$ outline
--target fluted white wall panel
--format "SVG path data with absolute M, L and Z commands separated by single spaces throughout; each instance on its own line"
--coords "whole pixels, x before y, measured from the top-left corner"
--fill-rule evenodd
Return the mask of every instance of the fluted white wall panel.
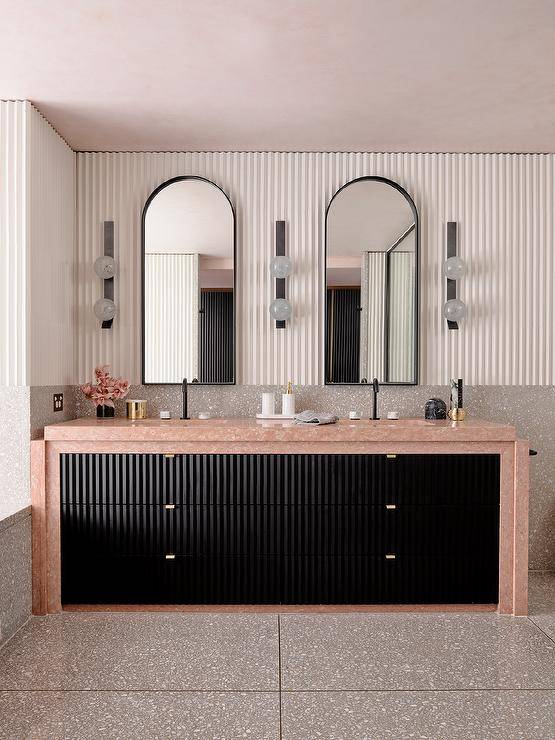
M 393 251 L 390 256 L 390 290 L 389 333 L 389 382 L 407 382 L 413 378 L 414 354 L 413 328 L 414 324 L 414 252 L 397 252 Z
M 26 241 L 26 117 L 29 104 L 22 101 L 0 101 L 0 332 L 0 385 L 24 385 L 26 381 L 27 350 L 26 345 L 26 307 L 27 293 L 26 276 L 27 264 Z
M 75 211 L 76 207 L 75 186 L 75 153 L 36 109 L 29 105 L 27 119 L 27 246 L 29 258 L 28 285 L 28 384 L 34 386 L 76 383 L 75 360 L 75 326 L 74 322 L 75 290 Z
M 191 381 L 199 376 L 198 330 L 199 308 L 199 254 L 159 254 L 147 253 L 145 258 L 145 344 L 148 350 L 145 354 L 145 383 L 179 383 L 185 378 Z
M 365 294 L 361 303 L 362 311 L 366 318 L 366 335 L 360 346 L 366 346 L 366 355 L 360 377 L 370 381 L 374 378 L 385 379 L 384 339 L 385 311 L 384 299 L 385 295 L 386 269 L 386 252 L 365 252 L 363 256 L 363 269 L 366 274 L 363 280 L 364 292 Z
M 282 383 L 291 377 L 296 383 L 315 384 L 323 381 L 323 273 L 325 208 L 334 192 L 346 182 L 361 175 L 381 175 L 397 181 L 413 196 L 420 214 L 421 260 L 421 336 L 420 383 L 444 383 L 451 376 L 462 376 L 468 384 L 555 384 L 554 297 L 554 196 L 555 162 L 554 155 L 310 153 L 82 153 L 78 155 L 78 378 L 84 381 L 98 362 L 108 362 L 136 383 L 140 377 L 140 218 L 145 199 L 158 184 L 175 175 L 197 174 L 213 180 L 228 193 L 236 209 L 238 249 L 238 382 L 251 384 Z M 116 256 L 121 266 L 115 289 L 119 312 L 113 331 L 101 331 L 92 313 L 92 305 L 102 290 L 90 267 L 101 250 L 101 226 L 106 218 L 116 221 Z M 458 288 L 468 307 L 468 317 L 458 332 L 449 332 L 441 313 L 446 290 L 441 268 L 445 253 L 445 224 L 449 219 L 459 222 L 459 252 L 469 263 L 469 272 Z M 274 250 L 274 221 L 287 220 L 287 250 L 294 260 L 294 272 L 287 282 L 287 293 L 295 308 L 293 320 L 286 330 L 275 330 L 267 310 L 274 290 L 268 266 Z
M 74 319 L 75 209 L 75 154 L 50 125 L 28 101 L 0 101 L 0 332 L 0 385 L 51 385 L 75 382 L 75 341 L 76 331 Z

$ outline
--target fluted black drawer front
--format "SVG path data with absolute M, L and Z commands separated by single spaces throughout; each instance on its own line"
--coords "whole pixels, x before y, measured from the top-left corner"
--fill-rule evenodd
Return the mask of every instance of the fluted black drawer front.
M 177 510 L 178 529 L 181 539 L 176 546 L 176 552 L 215 557 L 223 556 L 278 555 L 281 551 L 281 507 L 262 505 L 231 505 L 216 504 L 209 505 L 182 507 Z
M 62 549 L 68 556 L 83 553 L 97 555 L 135 555 L 139 556 L 158 555 L 175 552 L 176 548 L 184 540 L 180 531 L 180 519 L 176 509 L 158 505 L 131 505 L 114 504 L 110 505 L 62 505 L 61 535 L 62 539 Z
M 292 604 L 342 604 L 493 603 L 498 603 L 498 576 L 496 564 L 493 560 L 485 561 L 475 557 L 453 558 L 402 556 L 396 555 L 394 559 L 360 556 L 321 556 L 287 557 L 283 559 L 282 602 Z
M 216 558 L 178 556 L 170 560 L 160 557 L 84 557 L 64 558 L 62 562 L 62 603 L 135 604 L 275 604 L 280 602 L 281 592 L 281 567 L 279 558 L 273 557 Z
M 486 505 L 499 503 L 499 455 L 238 455 L 62 454 L 61 459 L 62 502 L 67 503 L 102 504 L 118 503 L 141 504 L 173 503 L 206 505 L 211 504 L 309 504 L 339 505 L 396 503 L 426 505 Z
M 493 602 L 497 599 L 499 514 L 499 455 L 124 455 L 64 454 L 61 458 L 63 601 L 101 602 L 222 603 L 370 603 Z
M 61 454 L 61 491 L 63 504 L 120 504 L 151 505 L 169 503 L 184 503 L 195 496 L 195 487 L 199 485 L 198 472 L 194 464 L 197 460 L 191 459 L 191 466 L 183 466 L 178 456 L 157 454 Z M 199 456 L 184 456 L 193 459 Z
M 390 502 L 402 504 L 427 505 L 499 505 L 499 488 L 500 460 L 498 455 L 480 454 L 435 454 L 433 455 L 400 455 L 386 456 L 382 484 L 381 495 Z
M 385 504 L 379 506 L 354 505 L 350 506 L 323 506 L 311 505 L 278 507 L 278 513 L 282 518 L 281 529 L 284 554 L 321 555 L 382 555 L 385 551 L 420 555 L 453 554 L 478 552 L 484 557 L 496 557 L 498 550 L 499 506 L 420 506 Z
M 124 504 L 96 505 L 62 504 L 61 518 L 62 547 L 65 552 L 144 556 L 171 553 L 182 555 L 225 556 L 276 555 L 281 551 L 280 538 L 280 506 L 233 506 L 215 505 L 207 506 L 172 504 L 156 505 L 128 505 Z

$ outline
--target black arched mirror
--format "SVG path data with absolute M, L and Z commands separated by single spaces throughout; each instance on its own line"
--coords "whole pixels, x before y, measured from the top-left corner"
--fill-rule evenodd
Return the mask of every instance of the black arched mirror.
M 144 208 L 142 222 L 143 338 L 142 366 L 143 384 L 176 384 L 186 378 L 191 382 L 203 384 L 229 384 L 235 382 L 235 219 L 233 207 L 227 195 L 211 181 L 195 176 L 176 177 L 160 185 L 149 197 Z
M 329 384 L 365 384 L 376 378 L 383 384 L 412 385 L 418 383 L 418 315 L 419 233 L 418 214 L 413 201 L 406 191 L 395 182 L 379 177 L 362 177 L 346 184 L 335 193 L 326 211 L 326 259 L 325 382 Z

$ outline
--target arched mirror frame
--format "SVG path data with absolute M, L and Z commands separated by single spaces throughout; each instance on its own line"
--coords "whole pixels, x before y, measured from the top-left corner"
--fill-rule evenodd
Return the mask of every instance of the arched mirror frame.
M 355 183 L 363 181 L 370 181 L 381 182 L 394 188 L 403 196 L 410 206 L 413 212 L 415 227 L 415 280 L 414 303 L 414 317 L 413 328 L 415 341 L 413 369 L 414 381 L 400 382 L 383 381 L 379 379 L 380 385 L 403 386 L 419 385 L 419 348 L 420 344 L 419 329 L 419 309 L 420 303 L 419 299 L 420 267 L 420 240 L 418 211 L 412 198 L 404 188 L 393 180 L 379 176 L 363 176 L 349 181 L 343 185 L 334 193 L 327 206 L 325 214 L 325 240 L 324 263 L 324 298 L 323 302 L 324 310 L 324 385 L 339 386 L 364 386 L 365 384 L 360 383 L 339 382 L 335 383 L 327 379 L 328 355 L 327 337 L 328 333 L 328 318 L 326 294 L 327 286 L 328 223 L 329 211 L 336 197 L 344 190 Z
M 205 182 L 217 188 L 225 197 L 231 209 L 233 228 L 233 297 L 232 308 L 233 336 L 232 355 L 233 380 L 224 382 L 199 382 L 194 385 L 233 385 L 237 383 L 236 351 L 237 328 L 236 322 L 237 282 L 237 233 L 235 208 L 230 198 L 223 188 L 207 178 L 196 175 L 182 175 L 170 179 L 160 184 L 148 197 L 143 208 L 141 222 L 141 319 L 142 323 L 141 330 L 141 381 L 143 385 L 177 385 L 181 383 L 154 383 L 145 381 L 145 262 L 146 246 L 145 242 L 146 226 L 146 217 L 149 206 L 156 196 L 165 188 L 180 181 L 188 181 L 193 180 Z

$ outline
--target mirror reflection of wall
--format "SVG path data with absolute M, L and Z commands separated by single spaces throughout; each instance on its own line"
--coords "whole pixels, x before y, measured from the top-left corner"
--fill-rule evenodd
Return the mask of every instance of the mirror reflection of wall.
M 362 178 L 346 185 L 333 197 L 328 210 L 326 223 L 326 383 L 369 383 L 376 376 L 381 383 L 416 384 L 417 332 L 417 287 L 416 283 L 418 251 L 416 210 L 404 192 L 388 182 L 377 178 Z
M 214 184 L 204 179 L 191 177 L 175 180 L 155 191 L 145 210 L 143 235 L 144 263 L 144 312 L 143 383 L 180 383 L 185 376 L 190 382 L 209 383 L 234 383 L 234 213 L 227 196 Z

